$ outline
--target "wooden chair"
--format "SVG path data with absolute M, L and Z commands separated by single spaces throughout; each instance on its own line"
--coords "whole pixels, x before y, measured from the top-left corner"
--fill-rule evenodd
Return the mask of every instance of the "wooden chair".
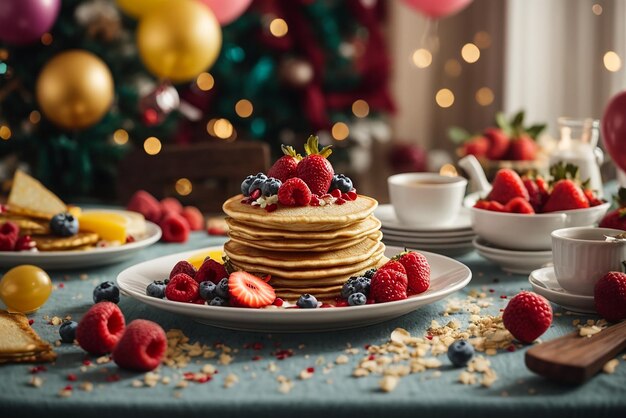
M 247 175 L 259 172 L 268 172 L 270 160 L 270 152 L 267 144 L 259 142 L 238 141 L 230 143 L 215 142 L 187 145 L 174 145 L 164 146 L 159 154 L 150 156 L 141 149 L 134 150 L 122 160 L 118 167 L 117 194 L 120 204 L 126 204 L 134 192 L 140 189 L 146 190 L 158 199 L 170 196 L 179 199 L 183 205 L 194 205 L 206 213 L 221 213 L 221 205 L 228 197 L 240 193 L 240 184 Z M 190 194 L 182 195 L 176 191 L 176 183 L 181 179 L 189 179 L 192 187 Z

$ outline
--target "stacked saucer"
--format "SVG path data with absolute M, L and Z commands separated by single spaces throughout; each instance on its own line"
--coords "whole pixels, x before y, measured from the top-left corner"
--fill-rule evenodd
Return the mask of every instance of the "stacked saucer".
M 449 256 L 458 256 L 470 252 L 474 249 L 472 242 L 476 236 L 471 227 L 471 222 L 468 210 L 462 209 L 457 218 L 448 224 L 442 226 L 422 225 L 411 225 L 403 222 L 398 219 L 392 205 L 386 204 L 378 206 L 373 214 L 383 223 L 380 229 L 383 234 L 383 242 L 388 245 L 437 253 Z
M 476 237 L 473 242 L 478 254 L 484 258 L 500 266 L 504 271 L 517 274 L 528 274 L 534 270 L 545 266 L 552 262 L 552 250 L 539 251 L 521 250 L 513 250 L 499 247 L 488 242 L 484 239 L 480 237 Z

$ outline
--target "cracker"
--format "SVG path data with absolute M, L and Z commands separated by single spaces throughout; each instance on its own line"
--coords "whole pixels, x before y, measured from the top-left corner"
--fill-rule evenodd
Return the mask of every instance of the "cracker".
M 30 326 L 26 315 L 19 313 L 11 313 L 0 310 L 0 363 L 15 362 L 27 362 L 50 361 L 56 359 L 56 354 L 52 351 L 52 347 L 49 343 L 42 340 Z
M 84 232 L 80 231 L 76 235 L 68 237 L 60 237 L 49 235 L 36 236 L 32 238 L 36 245 L 37 249 L 40 251 L 58 251 L 76 249 L 94 244 L 98 241 L 99 238 L 97 234 L 92 232 Z

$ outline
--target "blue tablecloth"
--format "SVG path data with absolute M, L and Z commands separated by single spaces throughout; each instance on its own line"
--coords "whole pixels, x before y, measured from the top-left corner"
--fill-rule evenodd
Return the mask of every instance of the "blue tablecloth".
M 183 370 L 162 366 L 158 373 L 171 379 L 168 384 L 159 383 L 154 387 L 133 387 L 137 380 L 144 381 L 144 374 L 120 370 L 113 362 L 99 364 L 77 346 L 68 343 L 54 348 L 59 355 L 55 364 L 45 364 L 46 370 L 32 375 L 32 365 L 0 365 L 0 418 L 23 417 L 185 417 L 194 416 L 253 417 L 257 416 L 320 417 L 342 416 L 441 417 L 610 417 L 626 416 L 626 365 L 620 364 L 614 374 L 600 374 L 583 386 L 565 386 L 547 381 L 531 373 L 524 365 L 524 348 L 513 351 L 502 350 L 488 358 L 499 379 L 489 388 L 458 383 L 459 370 L 451 367 L 445 355 L 438 357 L 443 364 L 439 369 L 404 376 L 394 391 L 386 394 L 379 389 L 380 375 L 359 378 L 351 377 L 355 366 L 365 356 L 365 345 L 386 343 L 395 327 L 403 327 L 415 335 L 423 337 L 434 318 L 444 323 L 453 317 L 466 327 L 469 314 L 462 312 L 447 318 L 441 316 L 446 300 L 425 307 L 403 317 L 374 326 L 348 331 L 306 334 L 256 334 L 219 329 L 197 323 L 185 317 L 167 313 L 124 296 L 119 305 L 128 322 L 139 317 L 158 322 L 165 330 L 179 328 L 194 342 L 218 347 L 222 344 L 233 349 L 231 364 L 221 364 L 215 359 L 196 358 Z M 156 244 L 125 263 L 81 271 L 51 272 L 55 287 L 50 299 L 41 310 L 31 316 L 34 329 L 45 339 L 52 342 L 58 339 L 58 326 L 47 323 L 46 318 L 71 316 L 77 321 L 92 304 L 91 293 L 95 285 L 105 280 L 114 280 L 119 271 L 136 263 L 169 254 L 221 243 L 224 239 L 211 237 L 203 233 L 194 233 L 186 244 Z M 469 286 L 451 297 L 463 299 L 472 291 L 486 291 L 492 304 L 480 313 L 497 315 L 511 296 L 530 286 L 525 276 L 508 274 L 473 253 L 458 259 L 471 268 L 474 276 Z M 573 319 L 598 319 L 591 316 L 565 315 L 565 311 L 555 305 L 555 312 L 560 313 L 542 339 L 547 340 L 574 330 Z M 190 382 L 186 388 L 177 387 L 183 372 L 199 372 L 205 364 L 212 364 L 219 370 L 212 380 L 205 383 Z M 281 392 L 278 376 L 282 376 L 294 384 L 288 393 Z M 340 354 L 347 354 L 348 362 L 325 370 L 326 363 L 333 363 Z M 238 382 L 229 388 L 223 387 L 230 374 L 238 376 Z M 301 372 L 311 367 L 315 369 L 309 379 L 299 379 Z M 72 386 L 71 396 L 59 396 L 59 392 L 68 385 Z M 33 377 L 41 377 L 43 384 L 37 388 L 29 383 Z M 347 347 L 359 348 L 358 354 L 344 353 Z M 279 350 L 292 350 L 293 356 L 276 354 Z M 93 385 L 93 391 L 84 391 L 86 381 Z M 90 359 L 92 366 L 83 366 L 84 359 Z

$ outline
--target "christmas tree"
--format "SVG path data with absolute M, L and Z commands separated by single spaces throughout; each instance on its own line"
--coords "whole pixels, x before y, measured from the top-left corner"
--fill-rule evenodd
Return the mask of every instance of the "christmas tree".
M 53 26 L 34 41 L 25 45 L 0 32 L 0 125 L 0 156 L 8 167 L 10 161 L 26 162 L 35 176 L 64 198 L 113 196 L 117 163 L 131 147 L 144 147 L 148 153 L 158 152 L 161 144 L 190 144 L 201 141 L 261 140 L 270 143 L 274 152 L 280 152 L 280 143 L 301 145 L 309 133 L 319 133 L 322 143 L 335 143 L 335 159 L 349 160 L 347 150 L 365 136 L 363 121 L 376 120 L 394 109 L 387 87 L 390 69 L 380 25 L 384 15 L 384 4 L 357 0 L 332 1 L 255 0 L 243 15 L 221 27 L 221 50 L 215 63 L 188 81 L 176 83 L 172 86 L 149 71 L 140 57 L 136 40 L 139 21 L 127 15 L 111 0 L 63 0 Z M 76 50 L 92 53 L 104 63 L 112 75 L 115 97 L 98 120 L 87 126 L 72 126 L 51 120 L 41 101 L 46 91 L 52 88 L 41 74 L 60 53 Z M 201 0 L 173 0 L 160 6 L 172 10 L 181 2 Z

